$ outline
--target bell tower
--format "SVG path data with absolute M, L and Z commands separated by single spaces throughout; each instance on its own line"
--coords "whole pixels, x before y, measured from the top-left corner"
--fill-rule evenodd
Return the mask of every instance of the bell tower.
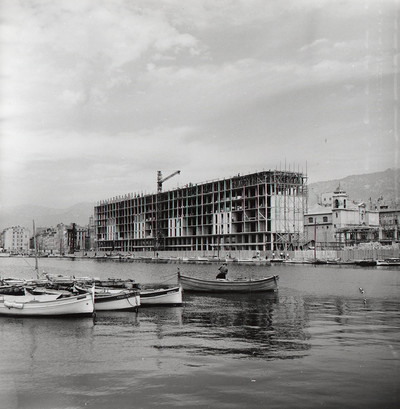
M 340 187 L 340 182 L 339 185 L 332 195 L 332 203 L 333 209 L 346 209 L 347 207 L 348 196 L 346 192 Z

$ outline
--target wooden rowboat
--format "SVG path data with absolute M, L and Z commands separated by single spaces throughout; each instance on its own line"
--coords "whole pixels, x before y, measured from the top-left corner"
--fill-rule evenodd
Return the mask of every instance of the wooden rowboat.
M 279 275 L 276 275 L 260 279 L 248 280 L 222 280 L 220 279 L 208 280 L 190 277 L 178 273 L 179 281 L 184 291 L 200 292 L 229 293 L 235 292 L 246 293 L 270 291 L 276 291 L 278 288 Z

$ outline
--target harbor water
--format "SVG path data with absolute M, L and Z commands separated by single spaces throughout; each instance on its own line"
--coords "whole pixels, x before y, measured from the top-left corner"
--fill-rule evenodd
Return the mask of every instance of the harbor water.
M 279 292 L 247 295 L 217 295 L 184 293 L 182 307 L 160 307 L 140 308 L 138 312 L 98 312 L 96 318 L 48 319 L 0 317 L 0 408 L 43 409 L 102 408 L 231 408 L 400 408 L 400 267 L 378 267 L 290 265 L 250 266 L 230 264 L 229 277 L 255 278 L 279 274 Z M 40 270 L 47 273 L 78 276 L 132 278 L 141 284 L 177 284 L 177 267 L 184 274 L 202 277 L 214 277 L 218 266 L 214 264 L 156 263 L 53 259 L 39 260 Z M 23 258 L 0 258 L 0 277 L 34 277 L 34 260 Z

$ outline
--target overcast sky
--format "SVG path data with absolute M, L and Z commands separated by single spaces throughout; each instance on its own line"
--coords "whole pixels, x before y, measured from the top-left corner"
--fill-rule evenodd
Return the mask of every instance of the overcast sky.
M 181 174 L 165 182 L 164 189 L 268 169 L 283 169 L 307 172 L 309 183 L 399 167 L 399 36 L 400 0 L 86 0 L 0 0 L 0 206 L 31 204 L 62 208 L 81 202 L 96 201 L 132 192 L 156 192 L 156 174 L 159 169 L 166 176 L 179 168 Z

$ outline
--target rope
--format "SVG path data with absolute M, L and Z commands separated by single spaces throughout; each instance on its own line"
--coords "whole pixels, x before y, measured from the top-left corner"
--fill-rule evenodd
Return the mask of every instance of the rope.
M 167 276 L 164 276 L 165 279 L 162 281 L 160 282 L 163 283 L 168 281 L 172 281 L 171 280 L 176 278 L 177 277 L 177 273 L 174 273 Z
M 28 266 L 33 269 L 34 272 L 35 270 L 35 268 L 27 261 L 25 257 L 23 257 L 23 259 Z
M 130 305 L 134 308 L 136 308 L 137 311 L 138 308 L 137 295 L 135 295 L 135 305 L 134 305 L 130 302 L 130 298 L 128 296 L 127 300 Z

